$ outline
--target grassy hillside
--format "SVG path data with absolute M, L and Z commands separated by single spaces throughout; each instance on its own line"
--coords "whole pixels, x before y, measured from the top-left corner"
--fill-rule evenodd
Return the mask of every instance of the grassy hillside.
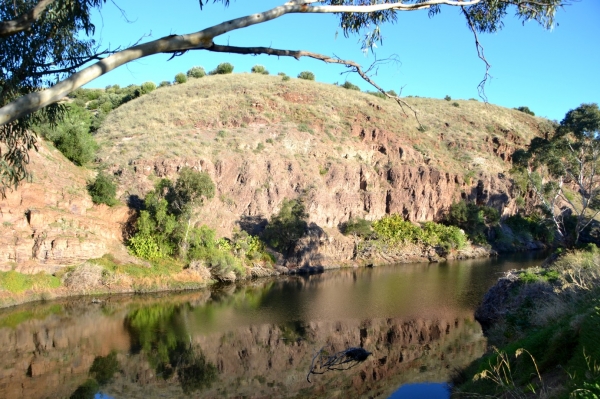
M 298 142 L 292 143 L 285 138 L 296 132 L 309 133 L 310 148 L 322 147 L 330 158 L 344 157 L 361 137 L 361 130 L 370 135 L 374 129 L 396 136 L 422 154 L 426 163 L 438 166 L 442 170 L 473 172 L 500 172 L 506 170 L 506 166 L 494 153 L 494 148 L 526 144 L 546 121 L 521 112 L 471 100 L 444 100 L 417 98 L 406 98 L 407 102 L 416 109 L 424 129 L 419 130 L 419 125 L 408 109 L 406 116 L 394 101 L 337 86 L 298 79 L 283 81 L 281 77 L 255 74 L 209 76 L 191 80 L 184 84 L 161 88 L 128 103 L 111 112 L 96 136 L 101 145 L 100 157 L 104 163 L 126 165 L 133 159 L 208 157 L 214 159 L 223 152 L 262 151 L 280 153 L 287 150 L 300 151 Z

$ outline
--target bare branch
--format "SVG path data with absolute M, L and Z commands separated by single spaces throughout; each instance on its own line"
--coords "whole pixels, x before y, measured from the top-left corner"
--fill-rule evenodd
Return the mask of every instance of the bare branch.
M 462 12 L 465 17 L 472 32 L 474 36 L 477 53 L 479 58 L 484 62 L 485 66 L 485 71 L 484 76 L 482 80 L 478 85 L 478 92 L 480 97 L 483 101 L 487 103 L 487 97 L 485 93 L 485 85 L 490 77 L 489 71 L 491 67 L 484 54 L 484 49 L 479 40 L 477 32 L 474 24 L 471 18 L 463 6 L 462 8 Z
M 23 14 L 22 14 L 15 19 L 10 21 L 4 21 L 0 22 L 0 37 L 7 37 L 18 33 L 25 30 L 29 29 L 34 22 L 39 19 L 40 16 L 49 5 L 56 0 L 40 0 L 32 9 Z

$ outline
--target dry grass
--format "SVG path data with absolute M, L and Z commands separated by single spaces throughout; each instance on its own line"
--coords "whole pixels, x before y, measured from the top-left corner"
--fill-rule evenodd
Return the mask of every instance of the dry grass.
M 104 163 L 126 165 L 135 159 L 194 158 L 206 157 L 213 160 L 225 154 L 251 152 L 265 154 L 276 153 L 286 155 L 317 153 L 332 160 L 347 159 L 350 153 L 361 151 L 360 160 L 368 162 L 373 149 L 359 144 L 359 133 L 364 129 L 367 133 L 377 130 L 393 136 L 423 153 L 429 161 L 443 170 L 466 170 L 493 172 L 505 170 L 500 159 L 490 152 L 493 138 L 501 146 L 512 140 L 525 144 L 538 132 L 538 125 L 544 121 L 517 111 L 475 101 L 458 100 L 458 108 L 445 100 L 414 98 L 406 99 L 417 111 L 426 131 L 419 131 L 415 117 L 405 115 L 394 101 L 331 85 L 296 79 L 282 81 L 280 77 L 253 74 L 211 76 L 155 91 L 112 111 L 97 136 L 102 147 L 100 157 Z

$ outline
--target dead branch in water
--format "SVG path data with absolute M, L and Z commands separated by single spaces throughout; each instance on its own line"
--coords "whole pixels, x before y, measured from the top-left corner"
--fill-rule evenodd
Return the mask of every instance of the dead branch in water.
M 366 360 L 371 353 L 360 347 L 352 347 L 329 356 L 327 354 L 323 347 L 316 353 L 311 362 L 311 366 L 307 375 L 307 380 L 310 384 L 310 374 L 323 374 L 328 371 L 335 370 L 346 370 L 351 368 Z

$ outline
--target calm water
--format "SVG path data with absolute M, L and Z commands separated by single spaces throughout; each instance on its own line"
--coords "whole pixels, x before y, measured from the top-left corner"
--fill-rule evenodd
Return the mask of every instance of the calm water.
M 485 292 L 504 270 L 539 264 L 541 254 L 528 254 L 498 259 L 337 270 L 314 276 L 272 279 L 184 294 L 103 297 L 97 304 L 89 298 L 23 306 L 0 312 L 0 398 L 172 398 L 187 397 L 210 398 L 354 398 L 358 397 L 403 398 L 445 398 L 449 395 L 445 383 L 454 369 L 465 366 L 484 352 L 486 343 L 472 313 Z M 373 354 L 364 361 L 344 363 L 330 368 L 317 368 L 320 360 L 351 347 L 361 347 Z M 321 374 L 308 374 L 312 364 Z

